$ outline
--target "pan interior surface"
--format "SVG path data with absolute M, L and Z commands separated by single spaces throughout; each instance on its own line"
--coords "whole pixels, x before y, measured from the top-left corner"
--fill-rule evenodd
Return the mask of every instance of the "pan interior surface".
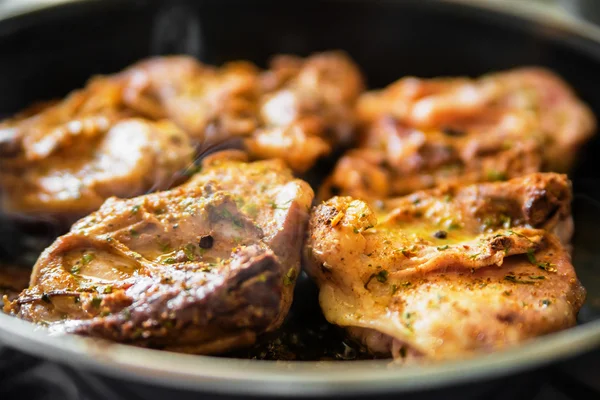
M 328 49 L 344 49 L 364 71 L 370 88 L 382 87 L 404 75 L 427 77 L 450 75 L 475 75 L 525 65 L 546 65 L 564 77 L 600 117 L 600 93 L 597 86 L 600 57 L 600 31 L 579 32 L 571 25 L 560 26 L 475 6 L 463 1 L 307 1 L 300 3 L 269 1 L 133 1 L 79 1 L 0 20 L 0 93 L 0 116 L 10 115 L 34 101 L 61 96 L 81 85 L 92 75 L 114 72 L 146 56 L 187 53 L 213 65 L 242 58 L 264 66 L 271 55 L 282 53 L 307 54 Z M 460 362 L 404 368 L 382 361 L 330 362 L 271 362 L 182 355 L 66 336 L 50 337 L 25 322 L 0 314 L 0 340 L 23 351 L 100 370 L 104 373 L 173 385 L 217 391 L 225 393 L 305 395 L 405 391 L 444 386 L 462 381 L 504 375 L 583 352 L 600 344 L 600 249 L 594 236 L 600 223 L 600 158 L 594 156 L 600 152 L 600 140 L 595 140 L 587 146 L 572 174 L 575 197 L 573 211 L 575 219 L 574 266 L 589 294 L 577 327 L 532 341 L 515 349 Z M 27 250 L 27 239 L 4 221 L 0 213 L 0 259 L 4 261 L 16 259 Z

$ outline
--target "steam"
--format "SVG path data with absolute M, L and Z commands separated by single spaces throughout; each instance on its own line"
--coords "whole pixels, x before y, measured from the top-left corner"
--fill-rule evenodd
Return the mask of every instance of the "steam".
M 193 56 L 198 59 L 202 59 L 204 54 L 203 43 L 199 20 L 196 12 L 187 5 L 174 1 L 165 5 L 162 11 L 158 12 L 154 24 L 151 42 L 151 53 L 155 55 L 176 54 L 185 54 Z

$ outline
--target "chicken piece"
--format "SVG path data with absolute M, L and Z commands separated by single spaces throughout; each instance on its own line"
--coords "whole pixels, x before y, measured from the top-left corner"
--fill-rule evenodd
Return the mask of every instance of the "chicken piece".
M 107 132 L 114 123 L 129 115 L 121 100 L 122 84 L 114 79 L 103 77 L 92 78 L 84 89 L 74 91 L 61 101 L 52 101 L 36 104 L 17 115 L 0 123 L 0 161 L 39 161 L 69 146 L 74 142 L 92 140 Z
M 248 62 L 231 62 L 219 68 L 202 64 L 193 58 L 186 56 L 170 56 L 153 58 L 139 62 L 120 73 L 127 81 L 123 94 L 124 103 L 140 114 L 150 119 L 169 118 L 187 132 L 198 147 L 207 147 L 212 144 L 226 141 L 229 137 L 251 135 L 258 126 L 257 109 L 260 93 L 259 69 Z
M 375 353 L 392 356 L 402 362 L 464 358 L 478 353 L 496 351 L 534 337 L 573 326 L 586 293 L 577 279 L 567 247 L 573 230 L 570 212 L 571 188 L 566 176 L 552 173 L 538 173 L 500 183 L 485 183 L 468 186 L 450 186 L 415 193 L 405 197 L 385 200 L 374 206 L 350 197 L 335 197 L 316 207 L 310 219 L 308 239 L 305 248 L 306 270 L 320 288 L 319 301 L 328 322 L 347 328 L 349 333 Z
M 360 71 L 348 56 L 341 52 L 327 52 L 314 55 L 305 59 L 291 56 L 279 56 L 274 59 L 269 70 L 261 76 L 264 94 L 261 98 L 260 113 L 262 124 L 259 130 L 246 141 L 247 148 L 255 158 L 283 158 L 295 171 L 304 172 L 314 165 L 317 159 L 340 147 L 349 145 L 354 139 L 355 120 L 353 107 L 364 86 Z
M 342 52 L 319 53 L 305 59 L 289 56 L 279 56 L 274 59 L 270 69 L 261 73 L 251 64 L 243 62 L 230 63 L 220 68 L 205 66 L 188 57 L 156 58 L 136 64 L 124 72 L 131 76 L 131 83 L 125 93 L 125 102 L 138 112 L 151 118 L 168 117 L 189 133 L 196 144 L 203 149 L 229 142 L 228 147 L 238 146 L 234 138 L 241 138 L 246 149 L 253 159 L 282 158 L 294 171 L 303 172 L 310 168 L 318 158 L 331 152 L 333 148 L 350 143 L 353 138 L 355 121 L 353 107 L 363 87 L 361 74 L 352 61 Z
M 565 82 L 549 71 L 539 68 L 523 68 L 487 75 L 475 80 L 464 78 L 447 78 L 426 80 L 411 77 L 402 79 L 382 90 L 363 94 L 358 102 L 357 111 L 363 131 L 360 148 L 344 156 L 322 190 L 321 198 L 325 199 L 336 193 L 362 197 L 367 193 L 376 198 L 400 195 L 442 184 L 504 180 L 543 170 L 566 171 L 571 167 L 578 149 L 594 134 L 596 122 L 591 110 L 579 100 Z M 392 184 L 384 186 L 370 181 L 367 176 L 383 177 Z
M 52 330 L 94 336 L 144 346 L 201 354 L 217 353 L 253 343 L 258 334 L 278 328 L 287 313 L 300 265 L 301 243 L 313 194 L 306 182 L 296 180 L 280 160 L 246 163 L 240 154 L 227 152 L 214 154 L 203 162 L 203 171 L 186 184 L 174 189 L 125 200 L 111 198 L 96 212 L 76 223 L 68 234 L 61 237 L 43 253 L 34 267 L 29 288 L 4 309 L 21 318 L 50 326 Z
M 59 145 L 43 157 L 27 160 L 27 155 L 21 158 L 0 160 L 0 186 L 3 190 L 2 207 L 6 212 L 43 217 L 51 217 L 69 223 L 97 209 L 109 196 L 131 197 L 143 194 L 149 191 L 169 188 L 177 180 L 177 174 L 193 163 L 193 149 L 186 134 L 169 121 L 150 122 L 145 120 L 129 118 L 118 121 L 105 132 L 96 130 L 93 135 L 81 134 L 68 138 L 68 145 Z
M 178 171 L 192 164 L 194 151 L 203 154 L 217 147 L 222 149 L 244 147 L 253 159 L 282 158 L 295 172 L 303 172 L 313 166 L 317 159 L 351 140 L 354 126 L 353 108 L 362 87 L 360 72 L 348 57 L 341 53 L 322 53 L 307 58 L 281 57 L 274 60 L 272 70 L 263 72 L 247 62 L 232 62 L 219 68 L 203 65 L 191 57 L 179 56 L 156 58 L 142 61 L 114 75 L 93 78 L 84 89 L 75 91 L 62 101 L 38 105 L 0 124 L 0 188 L 4 193 L 4 210 L 42 219 L 49 215 L 70 222 L 96 209 L 110 196 L 131 197 L 153 190 L 168 189 L 176 180 Z

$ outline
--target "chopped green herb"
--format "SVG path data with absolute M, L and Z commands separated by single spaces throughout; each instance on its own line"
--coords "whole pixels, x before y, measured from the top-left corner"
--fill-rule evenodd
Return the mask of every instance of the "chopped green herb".
M 398 286 L 396 284 L 392 284 L 391 287 L 391 292 L 393 296 L 398 290 Z
M 544 276 L 529 276 L 529 279 L 538 280 L 543 280 L 547 278 Z
M 183 248 L 184 253 L 189 261 L 194 261 L 196 258 L 195 250 L 196 248 L 195 244 L 189 243 Z
M 71 269 L 71 273 L 74 274 L 76 274 L 80 272 L 80 266 L 77 264 L 75 264 Z
M 487 180 L 492 181 L 503 181 L 507 180 L 507 176 L 505 172 L 494 170 L 489 170 L 486 175 L 487 176 Z
M 93 297 L 91 301 L 91 305 L 96 308 L 100 307 L 102 300 L 100 297 Z
M 288 286 L 293 284 L 296 278 L 296 271 L 294 268 L 290 268 L 284 277 L 284 285 Z
M 379 282 L 383 283 L 387 281 L 388 277 L 388 271 L 386 270 L 381 270 L 376 274 L 376 278 Z
M 87 253 L 82 256 L 82 264 L 85 265 L 89 264 L 94 258 L 94 254 L 90 253 Z
M 525 239 L 532 243 L 534 242 L 529 238 L 526 236 L 522 234 L 509 229 L 509 230 L 506 231 L 511 235 L 513 235 L 524 238 Z
M 164 262 L 167 264 L 172 264 L 176 263 L 176 261 L 173 257 L 169 257 L 164 260 Z
M 384 283 L 387 281 L 388 277 L 388 271 L 384 270 L 380 270 L 379 272 L 371 274 L 366 282 L 365 281 L 364 288 L 368 290 L 368 286 L 372 279 L 374 278 L 379 282 Z
M 127 308 L 123 310 L 122 311 L 121 313 L 125 319 L 128 320 L 131 318 L 131 311 Z
M 358 228 L 354 227 L 353 230 L 354 233 L 356 234 L 360 233 L 360 230 Z
M 41 300 L 47 303 L 51 303 L 50 296 L 48 294 L 44 293 L 43 295 L 42 293 Z
M 103 292 L 104 294 L 108 294 L 112 293 L 113 289 L 114 288 L 110 285 L 104 287 Z
M 287 209 L 292 200 L 290 200 L 286 202 L 279 205 L 274 201 L 273 202 L 272 200 L 267 203 L 270 205 L 272 209 L 283 209 L 281 210 Z
M 534 252 L 534 250 L 529 250 L 527 254 L 528 259 L 530 263 L 535 265 L 539 267 L 538 268 L 548 272 L 555 272 L 557 271 L 553 264 L 552 264 L 548 262 L 538 262 L 535 257 Z
M 456 230 L 461 228 L 461 226 L 458 222 L 454 221 L 449 221 L 449 223 L 447 227 L 448 230 L 451 231 Z
M 548 272 L 557 272 L 557 270 L 554 265 L 548 262 L 541 262 L 537 264 L 538 268 Z
M 403 248 L 399 251 L 407 258 L 409 258 L 415 255 L 414 252 L 408 249 L 404 248 Z
M 514 283 L 523 284 L 533 284 L 536 282 L 525 280 L 520 279 L 513 275 L 506 275 L 504 278 L 504 280 L 509 281 Z
M 533 249 L 529 249 L 527 253 L 527 257 L 530 263 L 535 265 L 537 262 L 535 257 L 534 250 Z
M 437 250 L 441 251 L 446 250 L 449 248 L 449 245 L 445 245 L 443 246 L 439 246 L 438 245 Z
M 138 237 L 140 235 L 139 232 L 132 228 L 132 229 L 129 230 L 130 235 L 133 237 Z
M 136 214 L 140 209 L 140 205 L 134 205 L 131 210 L 132 215 L 133 214 Z
M 541 301 L 542 305 L 547 306 L 551 305 L 553 303 L 548 299 L 544 299 Z

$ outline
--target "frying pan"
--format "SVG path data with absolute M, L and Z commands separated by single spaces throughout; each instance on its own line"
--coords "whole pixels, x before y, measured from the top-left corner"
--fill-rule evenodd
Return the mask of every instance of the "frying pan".
M 141 58 L 156 54 L 189 53 L 208 63 L 219 64 L 232 59 L 247 59 L 264 66 L 269 57 L 280 52 L 303 55 L 327 49 L 342 49 L 348 52 L 364 70 L 370 88 L 381 87 L 403 76 L 477 75 L 491 71 L 532 64 L 548 66 L 563 76 L 600 117 L 600 29 L 581 22 L 554 19 L 532 8 L 510 2 L 510 7 L 463 0 L 363 1 L 330 0 L 293 2 L 271 1 L 152 1 L 146 0 L 53 2 L 63 4 L 15 13 L 0 20 L 0 114 L 8 115 L 34 101 L 60 96 L 81 85 L 93 74 L 114 72 Z M 574 265 L 589 295 L 576 327 L 522 344 L 516 348 L 463 361 L 408 367 L 394 365 L 385 360 L 341 362 L 275 362 L 186 355 L 139 348 L 73 336 L 52 336 L 28 323 L 0 313 L 0 341 L 22 351 L 120 378 L 220 394 L 296 396 L 406 394 L 498 378 L 504 376 L 524 376 L 518 373 L 583 353 L 600 345 L 600 249 L 595 236 L 600 218 L 600 179 L 600 140 L 588 144 L 572 177 L 576 194 L 573 209 L 576 222 Z M 22 245 L 19 233 L 3 228 L 0 232 L 2 255 L 18 252 Z M 295 302 L 301 310 L 319 312 L 301 292 Z

